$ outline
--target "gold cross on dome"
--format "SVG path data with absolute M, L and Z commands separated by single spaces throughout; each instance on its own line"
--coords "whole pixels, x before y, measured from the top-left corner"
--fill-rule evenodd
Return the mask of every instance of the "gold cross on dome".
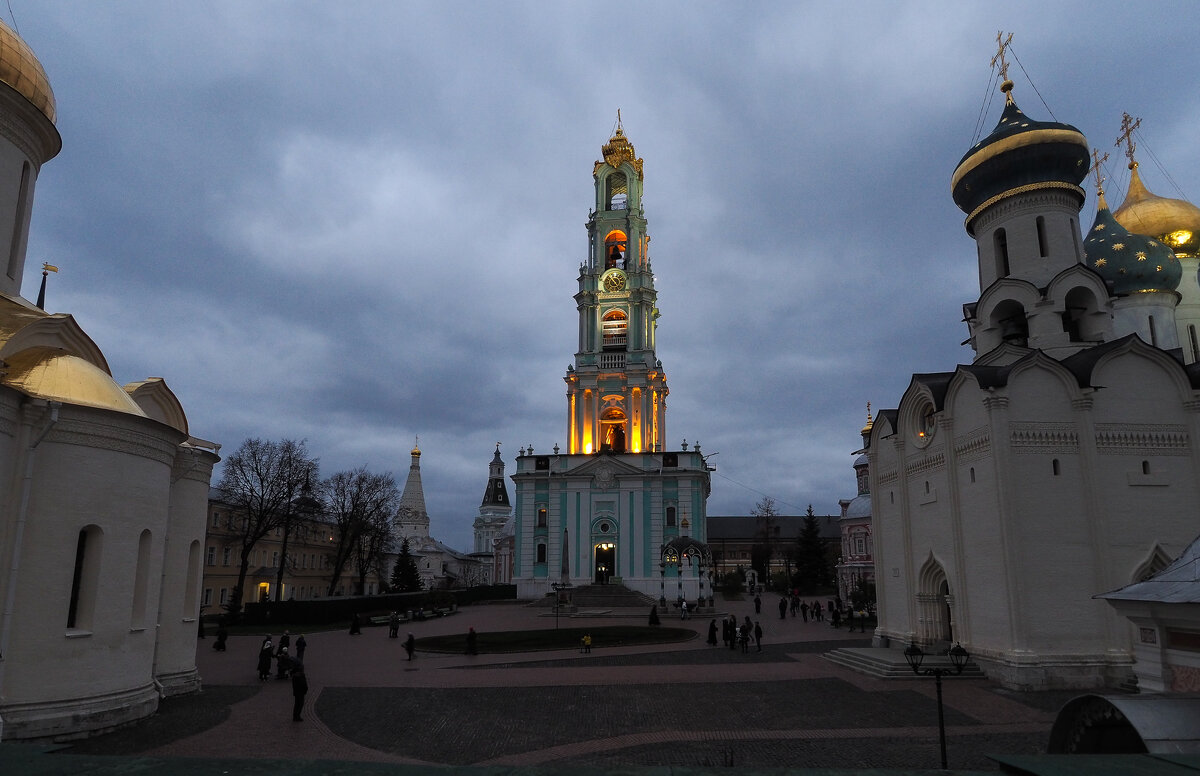
M 1120 147 L 1124 142 L 1126 145 L 1126 155 L 1129 160 L 1129 165 L 1131 169 L 1136 165 L 1134 158 L 1134 153 L 1137 146 L 1132 139 L 1132 134 L 1140 125 L 1141 118 L 1134 120 L 1126 111 L 1123 115 L 1121 126 L 1122 131 L 1117 140 L 1115 146 Z
M 1002 81 L 1008 80 L 1007 72 L 1008 66 L 1005 54 L 1007 49 L 1011 43 L 1013 34 L 1009 33 L 1006 39 L 1003 36 L 1003 32 L 998 30 L 996 38 L 998 46 L 998 50 L 996 54 L 992 59 L 990 64 L 994 68 L 999 61 L 999 70 Z
M 1101 157 L 1098 149 L 1093 149 L 1092 155 L 1093 163 L 1088 171 L 1095 177 L 1097 192 L 1103 192 L 1102 186 L 1105 179 L 1101 172 L 1101 165 L 1110 157 L 1106 151 Z

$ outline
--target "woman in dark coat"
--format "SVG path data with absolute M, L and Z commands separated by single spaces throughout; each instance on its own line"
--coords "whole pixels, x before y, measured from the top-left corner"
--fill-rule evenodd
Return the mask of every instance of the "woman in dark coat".
M 412 633 L 410 632 L 403 644 L 403 646 L 408 656 L 407 660 L 412 661 L 415 647 L 415 639 Z
M 717 629 L 716 620 L 712 619 L 709 626 L 707 643 L 713 646 L 717 646 Z
M 268 636 L 262 643 L 258 657 L 257 667 L 260 681 L 266 681 L 270 677 L 273 652 L 273 644 Z

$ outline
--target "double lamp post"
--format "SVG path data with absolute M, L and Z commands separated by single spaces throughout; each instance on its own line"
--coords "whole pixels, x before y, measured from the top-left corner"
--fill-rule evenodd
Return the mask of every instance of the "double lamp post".
M 942 689 L 942 676 L 947 674 L 960 675 L 969 659 L 969 653 L 957 642 L 949 651 L 951 666 L 936 666 L 922 669 L 922 664 L 926 653 L 913 643 L 904 652 L 905 658 L 915 674 L 926 676 L 934 675 L 936 682 L 936 689 L 940 746 L 941 766 L 943 770 L 948 768 L 947 762 L 946 741 Z

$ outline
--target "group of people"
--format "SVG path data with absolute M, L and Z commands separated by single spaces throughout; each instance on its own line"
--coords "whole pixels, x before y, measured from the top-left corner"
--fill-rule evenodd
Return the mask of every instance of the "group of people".
M 296 650 L 294 658 L 288 653 L 291 646 L 291 634 L 286 629 L 279 639 L 277 647 L 273 642 L 270 635 L 264 636 L 259 652 L 257 666 L 260 682 L 270 679 L 272 660 L 276 663 L 276 679 L 285 679 L 298 670 L 303 671 L 303 661 L 307 643 L 303 634 L 299 635 L 296 641 Z
M 295 644 L 296 650 L 294 657 L 289 654 L 291 643 L 290 631 L 285 631 L 279 638 L 277 647 L 270 635 L 264 636 L 258 655 L 257 670 L 260 681 L 268 681 L 271 675 L 272 659 L 276 662 L 276 679 L 291 679 L 294 700 L 293 711 L 293 721 L 303 721 L 301 713 L 308 686 L 303 661 L 307 643 L 303 633 L 298 636 Z
M 790 596 L 782 596 L 779 601 L 778 608 L 780 619 L 785 619 L 789 610 L 793 618 L 799 613 L 804 622 L 824 622 L 827 616 L 832 627 L 841 628 L 843 614 L 851 632 L 858 626 L 861 632 L 865 632 L 865 616 L 857 616 L 852 607 L 844 607 L 840 597 L 827 601 L 824 608 L 819 600 L 810 602 L 801 601 L 797 591 L 793 591 Z M 761 608 L 760 600 L 755 598 L 756 613 Z
M 740 624 L 734 614 L 722 619 L 720 628 L 723 641 L 726 647 L 732 650 L 740 647 L 743 653 L 747 653 L 752 639 L 758 651 L 762 651 L 762 640 L 763 632 L 760 622 L 756 621 L 752 623 L 748 615 Z M 717 633 L 718 629 L 717 620 L 712 619 L 709 626 L 707 642 L 713 646 L 717 646 Z

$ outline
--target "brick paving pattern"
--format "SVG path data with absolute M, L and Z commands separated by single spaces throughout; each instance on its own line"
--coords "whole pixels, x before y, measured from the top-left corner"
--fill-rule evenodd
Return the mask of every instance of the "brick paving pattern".
M 621 647 L 580 655 L 574 651 L 472 656 L 419 653 L 412 662 L 405 661 L 401 641 L 410 630 L 418 637 L 460 632 L 555 627 L 538 609 L 513 604 L 472 607 L 450 617 L 406 626 L 397 640 L 386 638 L 386 629 L 372 628 L 353 638 L 344 632 L 310 633 L 306 665 L 310 688 L 302 722 L 292 723 L 290 682 L 258 682 L 254 669 L 259 635 L 231 636 L 227 653 L 214 653 L 201 641 L 197 661 L 207 689 L 198 695 L 166 700 L 157 716 L 135 727 L 78 744 L 65 751 L 92 754 L 135 754 L 161 758 L 233 758 L 354 761 L 368 763 L 619 768 L 623 766 L 857 768 L 934 768 L 938 761 L 934 682 L 928 679 L 876 680 L 828 662 L 820 654 L 837 646 L 866 646 L 871 634 L 849 634 L 822 624 L 763 618 L 764 650 L 746 655 L 697 640 L 654 647 Z M 997 770 L 986 754 L 1043 754 L 1056 710 L 1075 693 L 1027 695 L 1000 692 L 985 680 L 957 680 L 944 684 L 950 765 L 960 769 Z M 570 625 L 594 627 L 643 619 L 642 612 L 635 618 L 570 619 Z M 737 601 L 726 606 L 741 618 L 753 607 Z M 707 630 L 708 618 L 685 622 L 700 633 Z

